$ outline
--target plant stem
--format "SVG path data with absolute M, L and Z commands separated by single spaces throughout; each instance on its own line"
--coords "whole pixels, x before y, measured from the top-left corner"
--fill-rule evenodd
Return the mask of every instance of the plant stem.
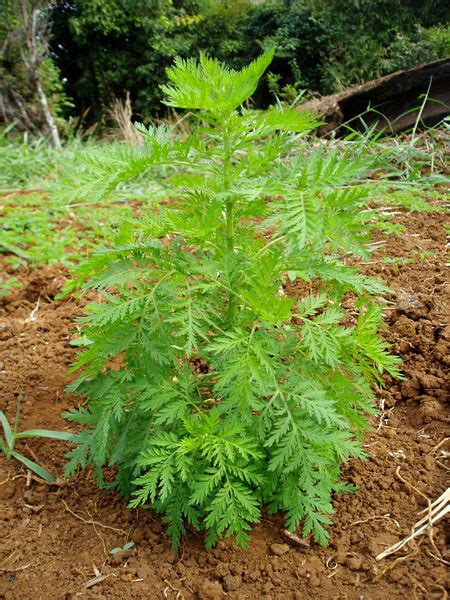
M 228 318 L 232 326 L 234 322 L 236 309 L 236 297 L 232 289 L 231 278 L 231 272 L 234 255 L 234 227 L 233 220 L 234 216 L 233 211 L 233 202 L 227 202 L 226 209 L 226 240 L 227 248 L 228 278 L 231 286 L 228 295 Z
M 236 312 L 236 298 L 233 289 L 231 274 L 234 260 L 234 204 L 232 199 L 228 198 L 225 205 L 226 235 L 226 260 L 228 275 L 228 280 L 230 287 L 228 294 L 228 319 L 231 325 L 234 324 Z M 230 141 L 226 131 L 225 125 L 223 137 L 224 152 L 223 173 L 223 185 L 224 191 L 228 191 L 230 187 L 230 172 L 232 150 L 230 147 Z

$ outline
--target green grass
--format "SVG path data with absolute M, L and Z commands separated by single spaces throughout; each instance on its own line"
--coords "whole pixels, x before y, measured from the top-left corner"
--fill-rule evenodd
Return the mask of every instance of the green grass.
M 6 192 L 19 189 L 28 189 L 42 185 L 43 180 L 55 170 L 57 162 L 63 157 L 43 139 L 31 140 L 28 135 L 10 137 L 10 133 L 8 129 L 0 133 L 0 192 Z M 66 148 L 63 155 L 67 153 Z
M 76 140 L 66 143 L 61 150 L 54 150 L 44 139 L 32 140 L 26 135 L 12 137 L 7 130 L 0 134 L 0 255 L 4 255 L 4 262 L 15 270 L 25 264 L 32 266 L 56 263 L 73 266 L 100 244 L 107 244 L 113 232 L 118 230 L 135 216 L 140 207 L 148 207 L 155 198 L 160 197 L 161 190 L 142 180 L 123 186 L 112 193 L 107 200 L 99 202 L 79 202 L 72 196 L 65 193 L 64 186 L 60 182 L 64 173 L 76 173 L 77 157 L 79 151 L 95 144 Z M 0 298 L 5 297 L 21 285 L 14 274 L 10 277 L 5 274 L 0 277 Z
M 78 262 L 80 256 L 84 256 L 110 235 L 111 230 L 117 229 L 126 221 L 133 218 L 134 212 L 133 206 L 124 202 L 76 206 L 62 204 L 53 198 L 49 198 L 40 194 L 33 193 L 25 196 L 15 196 L 2 200 L 2 207 L 0 215 L 1 235 L 0 250 L 11 255 L 5 260 L 16 267 L 27 261 L 33 265 L 59 262 L 69 266 Z
M 42 194 L 34 193 L 27 195 L 16 195 L 0 198 L 0 253 L 5 255 L 4 262 L 15 270 L 26 263 L 33 267 L 43 264 L 61 263 L 70 267 L 76 264 L 100 244 L 108 243 L 112 231 L 117 231 L 127 222 L 134 218 L 137 208 L 137 203 L 132 204 L 121 201 L 73 206 L 62 203 L 53 197 L 48 197 Z M 14 276 L 0 280 L 0 296 L 7 296 L 20 285 Z
M 436 195 L 435 186 L 448 185 L 448 151 L 450 140 L 450 118 L 446 118 L 436 127 L 424 127 L 420 120 L 420 113 L 412 131 L 392 136 L 385 136 L 386 130 L 376 131 L 376 124 L 366 128 L 363 133 L 347 125 L 348 133 L 345 142 L 365 146 L 369 152 L 378 157 L 382 165 L 382 177 L 394 184 L 395 190 L 399 195 L 396 203 L 414 211 L 423 211 L 427 210 L 425 203 L 418 203 L 416 207 L 410 196 L 419 190 L 422 195 L 426 190 L 430 193 L 423 200 L 432 199 Z
M 18 432 L 20 403 L 20 400 L 16 412 L 15 420 L 12 427 L 3 411 L 0 409 L 0 421 L 3 431 L 3 437 L 0 431 L 0 450 L 5 456 L 9 460 L 13 458 L 24 464 L 26 468 L 33 472 L 45 481 L 52 483 L 56 482 L 56 478 L 40 465 L 15 450 L 15 443 L 18 439 L 33 438 L 47 438 L 65 441 L 70 441 L 73 434 L 65 432 L 37 429 Z

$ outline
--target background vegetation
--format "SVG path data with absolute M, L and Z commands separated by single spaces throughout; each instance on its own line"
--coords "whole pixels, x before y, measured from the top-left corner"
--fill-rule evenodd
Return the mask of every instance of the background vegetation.
M 161 102 L 160 85 L 165 82 L 165 70 L 176 55 L 196 57 L 202 51 L 238 69 L 252 60 L 266 48 L 276 46 L 275 58 L 254 99 L 258 107 L 267 107 L 276 95 L 290 102 L 300 94 L 326 94 L 416 64 L 444 57 L 450 53 L 449 28 L 450 5 L 444 0 L 270 0 L 37 0 L 5 0 L 0 7 L 0 116 L 3 120 L 20 122 L 22 129 L 46 131 L 37 99 L 36 79 L 24 58 L 28 38 L 23 16 L 35 10 L 41 29 L 37 41 L 40 48 L 39 79 L 46 94 L 51 112 L 60 130 L 65 132 L 67 120 L 76 129 L 105 121 L 115 98 L 124 99 L 129 92 L 135 118 L 145 123 L 168 112 Z M 16 111 L 8 110 L 12 103 Z

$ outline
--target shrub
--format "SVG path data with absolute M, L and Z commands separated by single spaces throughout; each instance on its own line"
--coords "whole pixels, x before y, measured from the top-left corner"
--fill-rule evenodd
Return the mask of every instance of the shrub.
M 114 247 L 98 253 L 82 265 L 67 291 L 75 287 L 98 292 L 102 300 L 87 305 L 80 345 L 86 346 L 73 367 L 83 371 L 70 390 L 88 398 L 87 403 L 66 416 L 86 427 L 76 437 L 77 447 L 71 451 L 67 474 L 72 474 L 78 466 L 92 465 L 100 484 L 104 465 L 116 466 L 115 486 L 131 500 L 131 506 L 149 505 L 162 513 L 176 547 L 187 524 L 206 533 L 206 546 L 212 547 L 219 536 L 232 536 L 238 545 L 246 546 L 251 525 L 259 520 L 262 504 L 271 512 L 284 511 L 287 529 L 294 531 L 302 522 L 304 535 L 313 531 L 315 539 L 326 545 L 333 492 L 348 487 L 339 481 L 340 464 L 350 457 L 364 458 L 359 439 L 368 422 L 364 414 L 373 412 L 372 382 L 379 381 L 383 369 L 396 376 L 397 358 L 390 356 L 376 332 L 382 320 L 373 298 L 385 292 L 384 286 L 342 263 L 341 253 L 366 254 L 368 211 L 363 211 L 369 190 L 363 178 L 374 164 L 361 153 L 315 150 L 305 161 L 301 152 L 301 137 L 318 124 L 312 115 L 276 106 L 260 113 L 243 108 L 273 56 L 269 51 L 241 71 L 233 71 L 202 55 L 199 61 L 178 59 L 168 71 L 169 83 L 163 87 L 168 106 L 198 111 L 200 125 L 192 135 L 179 139 L 167 128 L 139 128 L 144 140 L 140 146 L 111 145 L 90 155 L 77 183 L 80 193 L 104 195 L 118 184 L 151 169 L 166 183 L 170 200 L 161 203 L 139 222 L 125 224 Z M 315 292 L 289 295 L 288 288 L 308 281 Z M 344 297 L 355 300 L 348 314 L 341 307 Z

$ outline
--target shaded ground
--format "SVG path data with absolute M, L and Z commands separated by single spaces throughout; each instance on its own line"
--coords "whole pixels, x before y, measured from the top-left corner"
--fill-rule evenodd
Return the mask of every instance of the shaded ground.
M 201 599 L 364 599 L 445 598 L 445 531 L 442 523 L 433 530 L 433 544 L 426 536 L 384 561 L 377 562 L 374 556 L 406 535 L 427 504 L 425 496 L 433 500 L 446 489 L 448 447 L 441 443 L 449 430 L 445 402 L 448 397 L 448 350 L 450 334 L 446 311 L 445 262 L 445 233 L 442 214 L 398 214 L 393 220 L 408 227 L 399 237 L 387 237 L 385 246 L 364 265 L 365 272 L 382 277 L 396 293 L 386 313 L 386 337 L 404 360 L 405 381 L 393 384 L 379 395 L 381 412 L 364 444 L 370 457 L 366 463 L 352 462 L 345 468 L 345 476 L 360 487 L 355 495 L 338 496 L 329 549 L 313 545 L 308 548 L 286 545 L 280 518 L 267 518 L 254 529 L 248 553 L 223 544 L 208 553 L 203 549 L 201 536 L 194 534 L 185 539 L 181 553 L 175 555 L 162 531 L 160 519 L 148 510 L 128 510 L 122 498 L 112 491 L 97 489 L 86 471 L 57 487 L 27 479 L 23 466 L 0 457 L 0 598 L 10 599 L 134 598 Z M 0 316 L 0 406 L 13 420 L 19 398 L 23 396 L 21 412 L 23 427 L 66 428 L 60 413 L 77 401 L 65 393 L 66 370 L 75 354 L 70 342 L 74 316 L 82 311 L 79 302 L 52 300 L 67 275 L 63 267 L 54 265 L 18 274 L 26 286 L 4 302 Z M 61 477 L 64 463 L 62 443 L 36 440 L 20 443 L 19 449 Z M 109 551 L 132 540 L 135 544 L 131 551 L 113 555 Z M 98 571 L 106 577 L 87 589 L 85 585 Z M 394 257 L 394 262 L 385 263 L 383 256 Z

